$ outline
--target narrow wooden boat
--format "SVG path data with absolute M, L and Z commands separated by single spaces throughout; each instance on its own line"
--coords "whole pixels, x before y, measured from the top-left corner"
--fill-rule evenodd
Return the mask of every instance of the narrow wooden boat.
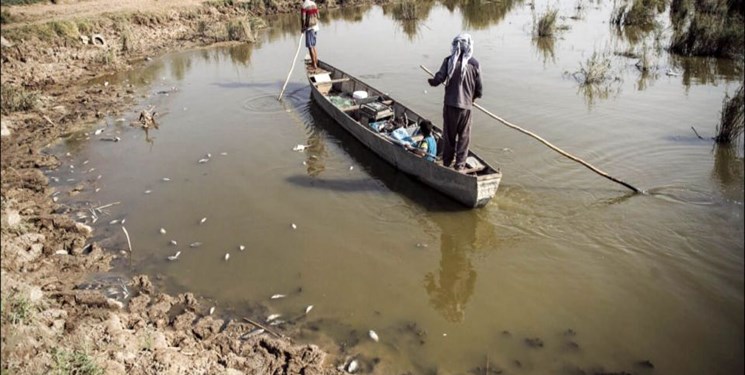
M 467 169 L 460 172 L 448 167 L 443 166 L 440 160 L 432 162 L 404 147 L 405 143 L 418 140 L 422 137 L 416 134 L 419 128 L 419 122 L 424 118 L 387 95 L 352 76 L 326 63 L 319 61 L 319 69 L 314 71 L 306 65 L 306 73 L 312 89 L 312 99 L 342 127 L 376 154 L 395 167 L 468 207 L 483 207 L 496 193 L 502 176 L 500 170 L 493 167 L 470 150 L 467 160 Z M 435 137 L 440 145 L 441 128 L 435 127 Z

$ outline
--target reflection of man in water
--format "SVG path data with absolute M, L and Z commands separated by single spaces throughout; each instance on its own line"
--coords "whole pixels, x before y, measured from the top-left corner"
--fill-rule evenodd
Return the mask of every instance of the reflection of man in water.
M 440 266 L 436 276 L 433 272 L 425 275 L 425 288 L 434 307 L 444 315 L 445 319 L 451 322 L 460 322 L 464 319 L 466 305 L 473 293 L 476 279 L 476 273 L 467 253 L 476 250 L 475 246 L 480 246 L 476 240 L 476 234 L 477 218 L 474 213 L 469 212 L 462 215 L 452 216 L 446 219 L 442 217 L 442 222 L 438 223 L 441 229 L 441 255 Z

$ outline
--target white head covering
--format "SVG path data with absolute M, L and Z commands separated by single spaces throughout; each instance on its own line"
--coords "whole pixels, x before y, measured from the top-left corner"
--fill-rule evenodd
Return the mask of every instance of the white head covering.
M 453 39 L 451 47 L 451 54 L 448 61 L 448 75 L 445 83 L 448 84 L 453 74 L 459 58 L 462 56 L 461 74 L 459 79 L 463 80 L 466 70 L 468 62 L 473 55 L 473 41 L 469 33 L 461 33 Z

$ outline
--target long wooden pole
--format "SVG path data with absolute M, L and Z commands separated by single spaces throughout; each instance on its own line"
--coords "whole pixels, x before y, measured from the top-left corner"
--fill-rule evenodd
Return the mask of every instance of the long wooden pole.
M 302 46 L 302 43 L 304 34 L 301 34 L 296 52 L 292 61 L 291 67 L 288 74 L 285 82 L 284 83 L 280 93 L 277 100 L 281 100 L 287 84 L 294 68 L 296 59 L 297 59 L 299 53 Z
M 615 178 L 602 171 L 581 159 L 562 150 L 552 144 L 536 134 L 511 123 L 492 113 L 476 103 L 473 103 L 474 106 L 488 115 L 507 126 L 532 137 L 557 152 L 564 156 L 581 164 L 596 173 L 610 180 L 620 184 L 628 188 L 637 193 L 643 193 L 643 191 L 625 182 Z M 424 66 L 420 65 L 421 68 L 432 76 L 435 75 Z

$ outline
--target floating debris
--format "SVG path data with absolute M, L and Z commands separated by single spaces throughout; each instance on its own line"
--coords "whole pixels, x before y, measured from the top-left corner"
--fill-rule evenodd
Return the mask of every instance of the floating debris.
M 356 360 L 352 360 L 348 365 L 346 369 L 346 370 L 348 373 L 352 373 L 356 372 L 359 367 L 358 365 L 358 361 Z
M 307 314 L 312 310 L 314 306 L 312 305 L 308 305 L 310 306 L 307 306 L 305 310 L 305 314 Z
M 195 248 L 200 246 L 203 244 L 200 242 L 194 242 L 189 245 L 190 247 Z
M 152 190 L 148 190 L 144 191 L 144 194 L 148 194 L 152 193 Z
M 177 260 L 181 253 L 180 251 L 177 251 L 174 255 L 170 256 L 167 257 L 168 260 L 172 261 Z
M 163 180 L 161 181 L 167 182 L 171 181 L 171 179 L 167 177 L 165 177 L 161 179 Z
M 205 217 L 201 219 L 199 223 L 202 224 L 206 222 L 207 218 Z
M 160 228 L 160 232 L 161 234 L 165 234 L 167 233 L 165 229 L 164 228 Z
M 266 322 L 270 322 L 280 317 L 282 315 L 280 314 L 272 314 L 267 317 Z
M 278 299 L 286 297 L 286 295 L 282 294 L 275 294 L 271 296 L 271 299 Z
M 297 225 L 293 223 L 291 225 L 292 229 L 297 229 Z
M 224 258 L 226 262 L 227 260 L 228 262 L 228 260 L 230 256 L 230 254 L 228 253 L 226 253 Z
M 372 330 L 370 330 L 369 333 L 369 337 L 376 342 L 380 341 L 379 340 L 379 338 L 376 332 Z
M 295 151 L 303 152 L 308 146 L 309 145 L 303 145 L 297 144 L 299 145 L 294 146 L 292 150 Z
M 199 160 L 198 163 L 205 163 L 209 161 L 209 159 L 203 158 Z
M 245 246 L 244 245 L 240 245 L 239 248 L 240 251 L 244 251 L 245 250 Z
M 174 246 L 177 246 L 177 241 L 173 240 L 170 240 L 170 244 Z
M 214 305 L 213 308 L 212 306 L 209 310 L 209 315 L 212 315 L 214 313 L 215 309 Z

